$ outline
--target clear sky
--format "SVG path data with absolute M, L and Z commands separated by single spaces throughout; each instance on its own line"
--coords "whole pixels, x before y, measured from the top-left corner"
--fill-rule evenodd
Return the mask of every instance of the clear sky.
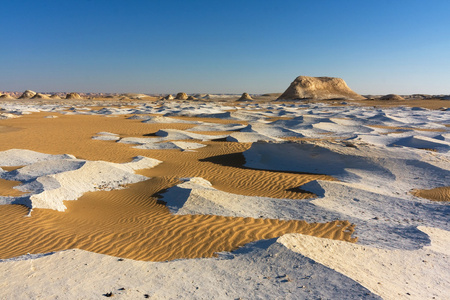
M 341 77 L 355 91 L 362 94 L 409 94 L 413 93 L 450 94 L 450 1 L 381 0 L 373 1 L 350 0 L 310 1 L 299 0 L 267 1 L 164 0 L 159 1 L 115 0 L 38 1 L 0 0 L 0 37 L 0 90 L 19 91 L 30 89 L 41 92 L 55 91 L 173 93 L 179 92 L 240 93 L 244 92 L 255 93 L 283 92 L 298 75 Z

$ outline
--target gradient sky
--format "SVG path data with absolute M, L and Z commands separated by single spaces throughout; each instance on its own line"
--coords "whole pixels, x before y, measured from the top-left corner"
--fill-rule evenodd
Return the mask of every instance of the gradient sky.
M 0 37 L 0 91 L 21 91 L 28 89 L 43 92 L 55 91 L 173 93 L 179 92 L 240 93 L 244 92 L 255 93 L 283 92 L 298 75 L 342 77 L 352 89 L 361 94 L 409 94 L 413 93 L 450 94 L 450 1 L 379 0 L 375 1 L 319 1 L 244 1 L 194 1 L 149 1 L 83 0 L 39 1 L 1 0 Z

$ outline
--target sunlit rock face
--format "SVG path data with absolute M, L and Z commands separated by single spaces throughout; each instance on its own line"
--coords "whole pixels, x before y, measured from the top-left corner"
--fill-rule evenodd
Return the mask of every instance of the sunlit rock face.
M 349 88 L 343 79 L 331 77 L 320 77 L 298 76 L 291 84 L 283 94 L 277 100 L 317 99 L 335 99 L 358 100 L 366 99 L 364 97 L 356 93 Z

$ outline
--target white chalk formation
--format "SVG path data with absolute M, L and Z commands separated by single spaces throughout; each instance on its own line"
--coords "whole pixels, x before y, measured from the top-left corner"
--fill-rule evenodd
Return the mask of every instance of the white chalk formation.
M 23 166 L 18 169 L 10 172 L 0 171 L 0 178 L 23 182 L 17 189 L 26 193 L 25 195 L 16 197 L 8 197 L 0 196 L 0 204 L 21 204 L 27 206 L 31 209 L 38 208 L 52 209 L 60 211 L 64 211 L 66 207 L 62 201 L 75 200 L 87 192 L 102 190 L 111 190 L 121 188 L 127 185 L 148 179 L 144 176 L 135 174 L 134 170 L 154 167 L 162 162 L 155 159 L 141 156 L 135 158 L 132 162 L 120 164 L 102 161 L 90 161 L 77 159 L 70 155 L 50 155 L 27 150 L 14 149 L 0 152 L 0 166 Z

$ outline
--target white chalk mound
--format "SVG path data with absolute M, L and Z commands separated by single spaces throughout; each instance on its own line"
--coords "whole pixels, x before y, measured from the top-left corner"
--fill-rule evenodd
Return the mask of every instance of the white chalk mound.
M 251 148 L 243 152 L 247 163 L 244 165 L 251 168 L 260 169 L 290 171 L 295 172 L 303 172 L 319 174 L 326 174 L 334 176 L 342 180 L 353 181 L 359 181 L 359 177 L 355 174 L 369 169 L 372 175 L 381 174 L 384 176 L 389 176 L 389 172 L 374 163 L 369 159 L 364 157 L 360 150 L 353 151 L 351 155 L 337 152 L 315 144 L 290 142 L 278 143 L 272 143 L 260 142 L 252 144 Z
M 384 96 L 383 96 L 379 98 L 380 100 L 397 101 L 403 101 L 406 99 L 398 95 L 394 94 L 389 94 Z
M 358 100 L 365 99 L 364 97 L 356 93 L 349 88 L 343 79 L 331 77 L 320 77 L 298 76 L 291 84 L 283 94 L 277 99 L 280 100 L 315 99 L 337 99 Z
M 0 178 L 20 181 L 24 183 L 17 188 L 30 194 L 19 197 L 0 197 L 0 204 L 22 204 L 32 208 L 43 208 L 63 211 L 67 208 L 62 201 L 77 199 L 87 192 L 99 190 L 110 190 L 120 188 L 125 185 L 142 181 L 149 178 L 134 173 L 134 170 L 154 167 L 162 161 L 142 156 L 135 157 L 132 162 L 120 164 L 102 161 L 90 161 L 77 159 L 70 155 L 54 155 L 44 154 L 27 150 L 9 150 L 0 152 L 0 166 L 26 166 L 14 171 L 0 173 Z
M 237 101 L 250 101 L 254 99 L 247 93 L 245 91 Z
M 106 132 L 100 132 L 93 136 L 92 139 L 97 140 L 112 141 L 116 141 L 120 139 L 120 138 L 117 134 Z
M 32 98 L 33 97 L 36 95 L 36 92 L 30 90 L 26 90 L 19 98 L 20 99 Z
M 48 95 L 40 93 L 36 93 L 32 98 L 33 99 L 51 99 Z
M 169 117 L 161 116 L 152 116 L 150 117 L 145 117 L 142 123 L 152 123 L 150 124 L 157 123 L 178 123 L 195 124 L 199 124 L 202 122 L 196 121 L 191 121 L 178 119 Z
M 0 120 L 5 119 L 18 118 L 19 116 L 14 114 L 8 113 L 0 113 Z
M 66 95 L 66 99 L 81 99 L 81 97 L 78 93 L 72 92 L 73 93 L 69 93 Z
M 322 222 L 336 217 L 335 216 L 329 217 L 330 213 L 328 213 L 321 208 L 305 201 L 293 201 L 289 199 L 278 199 L 266 197 L 250 196 L 229 193 L 215 189 L 209 181 L 199 177 L 192 178 L 183 178 L 183 183 L 177 185 L 168 189 L 163 195 L 162 199 L 173 214 L 178 215 L 200 214 L 209 215 L 218 215 L 230 217 L 241 217 L 264 218 L 291 220 L 299 220 L 299 219 L 317 222 Z
M 177 100 L 186 100 L 188 99 L 188 95 L 186 93 L 182 92 L 181 92 L 177 94 L 175 98 Z
M 15 99 L 15 98 L 8 94 L 2 94 L 4 95 L 0 95 L 0 99 L 4 99 L 2 100 L 9 99 L 7 100 L 11 99 Z
M 56 160 L 65 159 L 74 159 L 76 158 L 72 155 L 65 154 L 61 155 L 56 155 L 46 154 L 24 149 L 12 149 L 0 152 L 0 166 L 6 166 L 10 167 L 15 166 L 21 166 L 30 165 L 37 162 L 44 161 Z

